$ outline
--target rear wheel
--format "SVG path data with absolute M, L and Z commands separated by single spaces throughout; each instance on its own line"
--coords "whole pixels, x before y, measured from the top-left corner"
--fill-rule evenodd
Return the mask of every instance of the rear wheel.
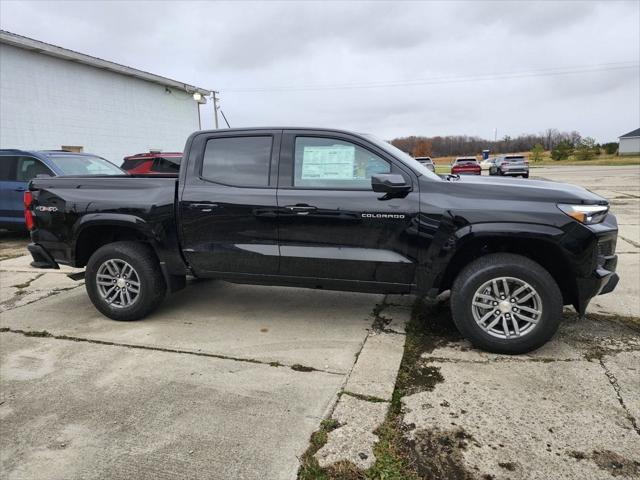
M 554 279 L 543 267 L 526 257 L 513 254 L 499 253 L 487 255 L 471 263 L 460 272 L 452 287 L 451 302 L 454 322 L 461 333 L 475 345 L 490 352 L 510 354 L 518 354 L 525 353 L 540 347 L 553 337 L 559 325 L 562 311 L 562 295 Z
M 106 316 L 115 320 L 136 320 L 144 317 L 158 306 L 163 300 L 166 290 L 166 285 L 158 264 L 157 259 L 149 246 L 138 242 L 115 242 L 99 248 L 90 258 L 87 264 L 85 277 L 87 293 L 95 307 Z

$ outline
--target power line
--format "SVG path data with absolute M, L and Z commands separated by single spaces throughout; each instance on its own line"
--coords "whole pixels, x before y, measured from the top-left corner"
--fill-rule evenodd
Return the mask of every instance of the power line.
M 640 62 L 615 62 L 592 65 L 547 68 L 521 72 L 513 72 L 497 73 L 462 76 L 442 76 L 413 80 L 360 83 L 331 84 L 323 85 L 301 85 L 230 89 L 225 89 L 224 93 L 252 93 L 275 92 L 310 91 L 352 89 L 387 88 L 460 83 L 493 80 L 502 80 L 537 77 L 569 75 L 584 73 L 634 69 L 640 69 Z

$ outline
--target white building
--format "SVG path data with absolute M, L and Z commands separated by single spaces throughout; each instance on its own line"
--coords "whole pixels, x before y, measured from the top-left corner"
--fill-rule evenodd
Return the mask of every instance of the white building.
M 200 128 L 199 106 L 212 91 L 62 48 L 4 31 L 0 31 L 0 148 L 13 148 L 29 150 L 64 149 L 94 153 L 104 157 L 119 165 L 125 156 L 155 149 L 166 151 L 182 151 L 188 135 Z
M 619 137 L 619 142 L 618 155 L 640 155 L 640 128 L 639 128 Z

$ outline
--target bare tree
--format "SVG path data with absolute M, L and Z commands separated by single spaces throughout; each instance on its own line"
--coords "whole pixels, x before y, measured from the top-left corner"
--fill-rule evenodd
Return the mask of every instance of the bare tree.
M 571 144 L 578 144 L 582 138 L 578 131 L 566 132 L 561 132 L 554 128 L 550 128 L 539 134 L 521 134 L 515 137 L 506 136 L 499 140 L 495 141 L 472 136 L 463 135 L 424 137 L 426 136 L 412 136 L 393 139 L 391 143 L 402 150 L 410 154 L 420 156 L 432 156 L 480 155 L 483 149 L 488 149 L 493 153 L 507 153 L 531 151 L 536 144 L 544 146 L 546 150 L 552 150 L 560 141 L 565 141 Z

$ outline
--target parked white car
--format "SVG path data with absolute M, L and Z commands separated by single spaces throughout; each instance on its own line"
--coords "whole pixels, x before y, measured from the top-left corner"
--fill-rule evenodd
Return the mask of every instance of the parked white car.
M 480 162 L 481 169 L 484 170 L 488 170 L 495 164 L 496 158 L 497 157 L 491 157 L 489 158 L 484 160 Z

